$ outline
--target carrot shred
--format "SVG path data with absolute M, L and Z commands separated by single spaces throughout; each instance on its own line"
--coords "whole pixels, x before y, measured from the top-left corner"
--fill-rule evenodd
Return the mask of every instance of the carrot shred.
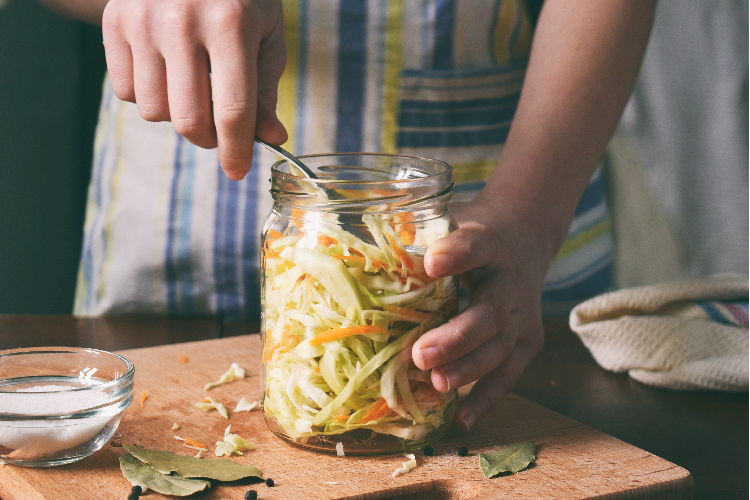
M 297 208 L 293 208 L 291 212 L 290 222 L 295 226 L 296 226 L 300 235 L 304 235 L 303 229 L 303 225 L 305 212 L 301 209 Z
M 409 278 L 417 279 L 425 283 L 425 284 L 430 283 L 433 279 L 429 276 L 425 274 L 414 273 L 408 275 L 410 276 L 406 277 L 400 277 L 399 279 L 401 283 L 405 284 Z
M 381 397 L 369 411 L 364 415 L 360 421 L 362 423 L 366 423 L 383 417 L 392 411 L 388 406 L 385 398 Z
M 332 417 L 332 420 L 347 420 L 349 419 L 351 415 L 340 415 L 342 416 Z
M 387 310 L 410 317 L 417 322 L 421 323 L 433 318 L 434 313 L 430 313 L 419 311 L 413 308 L 405 308 L 393 305 L 387 306 Z
M 339 254 L 332 253 L 331 256 L 338 259 L 345 261 L 366 262 L 366 258 L 364 256 L 352 255 L 347 256 Z M 375 259 L 371 259 L 372 263 L 373 263 L 373 267 L 381 267 L 386 268 L 387 266 L 382 262 Z
M 408 270 L 413 271 L 414 269 L 414 265 L 412 259 L 404 249 L 398 245 L 394 239 L 390 234 L 386 234 L 389 244 L 396 255 L 404 264 Z
M 143 391 L 141 395 L 140 404 L 143 409 L 145 401 L 146 400 L 148 396 L 146 392 L 147 391 Z
M 284 236 L 283 235 L 282 233 L 276 230 L 272 229 L 270 229 L 267 234 L 266 238 L 272 240 L 272 241 L 280 238 Z
M 179 358 L 179 362 L 182 363 L 188 363 L 189 359 L 184 355 L 180 355 Z
M 412 233 L 404 229 L 402 229 L 399 233 L 399 238 L 402 244 L 407 245 L 413 245 L 415 239 L 415 235 Z
M 287 351 L 291 350 L 299 343 L 299 339 L 295 336 L 290 334 L 289 326 L 285 326 L 284 332 L 282 338 L 281 346 Z
M 269 344 L 268 347 L 263 354 L 261 362 L 261 364 L 265 364 L 268 360 L 270 360 L 274 352 L 278 349 L 282 347 L 281 343 L 277 343 L 273 345 Z
M 395 214 L 389 223 L 398 236 L 402 244 L 407 245 L 412 245 L 415 239 L 416 227 L 414 223 L 414 217 L 413 213 L 407 212 L 401 212 L 396 214 Z
M 269 252 L 271 243 L 280 238 L 283 237 L 283 234 L 277 230 L 271 229 L 265 234 L 264 250 Z
M 381 333 L 392 334 L 389 331 L 379 326 L 373 325 L 365 325 L 361 326 L 356 326 L 333 329 L 328 330 L 322 334 L 309 341 L 309 345 L 317 345 L 334 340 L 350 336 L 374 333 Z
M 271 359 L 272 355 L 277 349 L 281 348 L 281 343 L 270 344 L 270 340 L 271 342 L 272 329 L 268 329 L 265 336 L 265 348 L 262 354 L 261 360 L 261 364 L 265 364 L 267 361 Z
M 365 257 L 356 255 L 345 255 L 333 253 L 332 252 L 331 256 L 338 259 L 346 261 L 360 261 L 364 262 L 366 260 Z
M 184 440 L 184 441 L 186 445 L 192 446 L 200 448 L 207 448 L 207 446 L 192 439 L 188 437 L 187 436 Z
M 322 234 L 318 234 L 317 239 L 317 244 L 323 246 L 329 246 L 334 245 L 338 243 L 335 239 L 330 237 L 327 235 L 320 233 Z
M 415 221 L 414 213 L 410 212 L 397 212 L 391 220 L 391 226 L 395 228 L 396 225 L 404 225 L 409 224 L 411 228 L 413 228 L 413 224 Z M 410 229 L 413 233 L 416 229 Z

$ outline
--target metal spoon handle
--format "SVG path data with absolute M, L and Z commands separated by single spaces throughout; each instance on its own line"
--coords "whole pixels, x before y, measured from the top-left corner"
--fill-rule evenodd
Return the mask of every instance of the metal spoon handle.
M 312 170 L 296 157 L 281 147 L 279 146 L 270 144 L 255 136 L 255 141 L 264 146 L 265 148 L 283 158 L 296 167 L 308 178 L 315 179 L 318 177 L 312 172 Z

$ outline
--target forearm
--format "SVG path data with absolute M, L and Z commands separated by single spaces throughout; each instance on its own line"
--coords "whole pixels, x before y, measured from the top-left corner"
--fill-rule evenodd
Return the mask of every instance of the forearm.
M 562 244 L 577 203 L 613 132 L 633 87 L 647 43 L 656 0 L 587 0 L 547 0 L 539 17 L 524 85 L 516 114 L 498 167 L 478 198 L 478 202 L 492 206 L 502 205 L 502 217 L 521 221 L 538 229 L 539 243 L 547 246 L 545 252 L 550 260 Z
M 84 21 L 97 25 L 101 25 L 102 14 L 108 0 L 40 0 L 41 3 L 51 10 L 59 14 L 76 19 Z

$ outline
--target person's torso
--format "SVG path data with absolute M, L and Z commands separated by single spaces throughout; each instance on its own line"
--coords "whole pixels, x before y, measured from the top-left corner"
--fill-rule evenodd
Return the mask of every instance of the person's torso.
M 497 164 L 518 102 L 533 30 L 526 3 L 521 0 L 476 1 L 472 0 L 349 0 L 329 1 L 289 0 L 284 2 L 288 63 L 279 85 L 278 115 L 290 134 L 284 147 L 297 154 L 362 151 L 408 154 L 440 159 L 453 165 L 456 184 L 454 200 L 471 200 Z M 269 191 L 269 167 L 278 158 L 256 146 L 252 169 L 243 182 L 228 181 L 219 168 L 217 152 L 196 147 L 177 134 L 170 123 L 148 123 L 139 116 L 136 105 L 119 101 L 106 83 L 97 136 L 75 310 L 77 314 L 148 312 L 176 314 L 216 314 L 234 318 L 258 319 L 259 311 L 259 233 L 273 203 Z M 600 175 L 592 180 L 570 242 L 551 271 L 547 295 L 551 300 L 570 299 L 562 292 L 594 277 L 594 291 L 609 285 L 612 249 Z

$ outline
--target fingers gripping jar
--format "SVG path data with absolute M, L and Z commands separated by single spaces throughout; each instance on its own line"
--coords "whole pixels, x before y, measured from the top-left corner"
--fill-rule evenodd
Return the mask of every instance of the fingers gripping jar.
M 452 168 L 444 162 L 422 158 L 377 154 L 339 154 L 302 157 L 304 162 L 318 175 L 317 179 L 302 177 L 284 160 L 272 166 L 273 209 L 264 226 L 262 240 L 262 408 L 267 424 L 274 433 L 300 446 L 323 451 L 363 454 L 393 453 L 419 448 L 440 438 L 450 425 L 457 402 L 456 391 L 442 394 L 432 387 L 429 372 L 418 370 L 412 360 L 411 347 L 423 333 L 447 321 L 458 309 L 458 290 L 456 277 L 434 279 L 426 275 L 422 261 L 427 247 L 456 228 L 446 208 L 453 189 Z

